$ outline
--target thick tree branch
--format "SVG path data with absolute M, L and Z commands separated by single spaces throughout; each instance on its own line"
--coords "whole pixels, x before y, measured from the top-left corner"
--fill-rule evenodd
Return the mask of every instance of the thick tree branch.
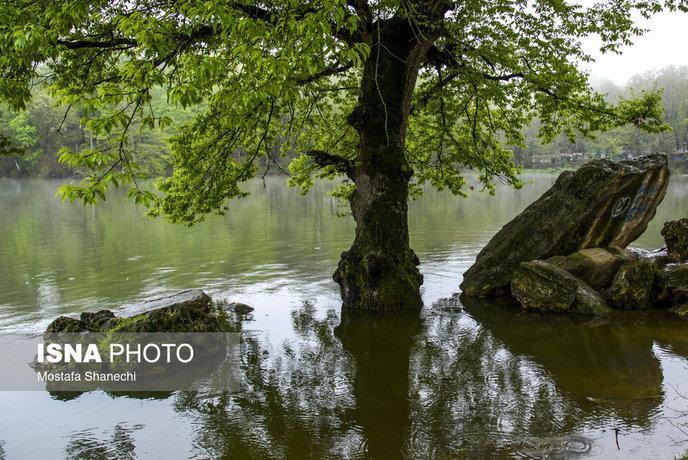
M 77 39 L 73 40 L 65 39 L 58 39 L 55 44 L 67 47 L 69 49 L 83 49 L 87 48 L 102 49 L 119 48 L 123 46 L 130 48 L 138 46 L 138 42 L 131 38 L 120 37 L 122 38 L 100 39 L 95 39 L 91 40 L 87 39 Z M 209 26 L 202 26 L 193 30 L 189 33 L 178 32 L 174 34 L 173 38 L 181 42 L 188 43 L 213 36 L 215 32 L 213 28 Z
M 443 88 L 448 84 L 454 80 L 459 74 L 456 72 L 452 72 L 439 79 L 439 81 L 431 88 L 416 102 L 411 109 L 410 113 L 412 113 L 416 107 L 424 106 L 428 103 L 432 96 Z
M 296 79 L 299 85 L 303 85 L 314 82 L 323 78 L 341 73 L 346 71 L 352 68 L 354 64 L 350 63 L 342 64 L 337 63 L 327 67 L 321 71 L 308 76 Z
M 123 45 L 131 47 L 137 46 L 137 42 L 134 40 L 126 38 L 114 38 L 109 40 L 71 40 L 59 39 L 55 42 L 59 45 L 64 46 L 70 49 L 99 48 L 115 48 Z
M 347 176 L 352 177 L 354 172 L 354 162 L 345 158 L 320 150 L 310 150 L 304 153 L 314 160 L 315 163 L 320 167 L 325 167 L 332 166 L 338 171 L 346 174 Z
M 347 5 L 353 8 L 360 21 L 358 28 L 358 31 L 361 35 L 363 41 L 370 44 L 372 42 L 373 20 L 373 15 L 367 0 L 347 0 Z

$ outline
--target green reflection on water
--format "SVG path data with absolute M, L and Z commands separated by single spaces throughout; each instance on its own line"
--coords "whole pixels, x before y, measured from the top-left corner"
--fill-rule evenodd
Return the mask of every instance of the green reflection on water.
M 244 391 L 238 394 L 208 395 L 185 393 L 177 396 L 175 409 L 194 418 L 197 429 L 196 448 L 199 456 L 294 458 L 473 458 L 523 456 L 531 458 L 585 454 L 604 458 L 648 455 L 653 449 L 664 457 L 681 450 L 665 442 L 667 436 L 677 434 L 663 417 L 670 414 L 665 401 L 674 399 L 663 379 L 678 385 L 688 372 L 663 374 L 658 355 L 653 350 L 653 339 L 682 357 L 688 356 L 686 324 L 661 314 L 652 317 L 645 312 L 631 318 L 617 316 L 604 320 L 520 314 L 512 305 L 471 304 L 465 313 L 454 299 L 441 302 L 424 315 L 374 315 L 343 312 L 340 319 L 332 309 L 323 316 L 309 303 L 292 312 L 292 326 L 298 339 L 280 345 L 249 337 L 244 343 Z M 620 449 L 616 449 L 615 429 L 619 430 Z M 672 423 L 685 424 L 685 416 Z

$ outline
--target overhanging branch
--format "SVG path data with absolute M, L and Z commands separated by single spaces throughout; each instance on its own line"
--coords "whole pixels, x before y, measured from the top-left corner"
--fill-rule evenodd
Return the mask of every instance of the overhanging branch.
M 59 39 L 55 42 L 59 45 L 64 46 L 70 49 L 100 48 L 105 49 L 118 47 L 123 45 L 131 47 L 137 46 L 137 42 L 135 40 L 126 38 L 115 38 L 108 40 L 71 40 Z
M 314 82 L 322 78 L 338 74 L 347 71 L 353 67 L 353 63 L 341 64 L 337 63 L 327 67 L 321 71 L 306 77 L 298 78 L 296 82 L 300 85 L 303 85 Z
M 345 174 L 350 177 L 352 177 L 354 172 L 354 162 L 345 158 L 320 150 L 310 150 L 305 153 L 320 167 L 333 167 L 338 171 Z

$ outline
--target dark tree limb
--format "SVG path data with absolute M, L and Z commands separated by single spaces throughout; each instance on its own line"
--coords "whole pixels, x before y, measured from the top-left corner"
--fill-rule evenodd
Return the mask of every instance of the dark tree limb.
M 64 46 L 70 49 L 100 48 L 104 49 L 111 48 L 115 48 L 123 45 L 131 47 L 137 46 L 138 44 L 135 40 L 126 38 L 114 38 L 109 40 L 69 40 L 59 39 L 55 42 L 59 45 Z
M 352 68 L 354 64 L 350 63 L 342 64 L 337 63 L 323 69 L 322 71 L 315 73 L 306 77 L 299 78 L 297 81 L 299 85 L 303 85 L 314 82 L 323 78 L 341 73 L 346 71 Z
M 338 171 L 345 174 L 351 178 L 353 175 L 355 166 L 353 161 L 347 159 L 321 150 L 310 150 L 305 152 L 318 166 L 322 168 L 330 166 L 335 168 Z

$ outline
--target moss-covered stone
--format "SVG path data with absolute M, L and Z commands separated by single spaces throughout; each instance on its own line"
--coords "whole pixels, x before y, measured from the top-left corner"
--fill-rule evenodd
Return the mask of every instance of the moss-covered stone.
M 82 312 L 79 319 L 86 324 L 89 331 L 96 332 L 106 330 L 112 328 L 116 321 L 114 313 L 108 310 L 101 310 L 95 313 L 91 312 Z
M 523 262 L 514 274 L 511 284 L 512 295 L 518 300 L 525 309 L 542 311 L 563 312 L 568 312 L 594 315 L 607 313 L 611 310 L 598 292 L 583 281 L 564 270 L 544 261 Z
M 661 235 L 663 236 L 666 243 L 668 254 L 674 262 L 681 262 L 688 261 L 688 218 L 678 219 L 680 220 L 669 221 L 665 223 L 661 231 Z
M 665 306 L 677 306 L 688 303 L 688 263 L 670 264 L 657 272 L 657 281 L 656 285 L 657 293 L 657 300 Z
M 621 266 L 631 258 L 626 252 L 619 248 L 613 247 L 609 248 L 590 248 L 577 251 L 567 256 L 557 256 L 547 259 L 546 261 L 566 271 L 579 278 L 595 289 L 600 290 L 604 289 L 610 286 L 615 274 Z
M 230 321 L 223 307 L 212 303 L 210 297 L 200 290 L 189 290 L 159 298 L 144 304 L 142 311 L 127 317 L 116 317 L 111 311 L 103 310 L 96 313 L 86 312 L 82 313 L 80 319 L 60 317 L 53 321 L 46 329 L 46 333 L 69 332 L 128 332 L 147 333 L 170 332 L 224 332 L 233 331 L 236 325 Z
M 254 308 L 246 304 L 238 302 L 233 302 L 228 304 L 228 308 L 238 315 L 242 316 L 246 316 L 250 314 L 254 311 Z
M 613 308 L 625 310 L 642 310 L 651 308 L 654 302 L 655 296 L 653 289 L 655 277 L 655 267 L 651 259 L 640 259 L 630 261 L 623 265 L 618 271 L 614 277 L 610 292 L 611 304 Z
M 568 171 L 561 174 L 552 188 L 501 229 L 480 252 L 474 265 L 465 273 L 461 288 L 467 295 L 484 296 L 507 294 L 512 275 L 521 263 L 570 254 L 582 249 L 614 246 L 625 248 L 644 232 L 666 192 L 669 176 L 666 156 L 657 154 L 640 158 L 636 160 L 616 163 L 608 160 L 595 160 L 585 164 L 575 172 Z
M 68 317 L 64 316 L 60 316 L 51 322 L 46 329 L 45 333 L 72 333 L 87 332 L 89 331 L 85 323 L 78 319 Z

